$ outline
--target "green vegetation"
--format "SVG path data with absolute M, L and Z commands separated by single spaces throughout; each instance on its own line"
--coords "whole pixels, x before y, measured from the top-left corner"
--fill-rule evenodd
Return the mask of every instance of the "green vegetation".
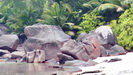
M 80 25 L 80 26 L 84 29 L 79 32 L 85 32 L 89 33 L 90 31 L 95 29 L 99 26 L 104 24 L 104 22 L 102 22 L 102 17 L 100 15 L 99 17 L 97 13 L 89 13 L 91 14 L 86 14 L 83 16 L 83 20 Z
M 17 32 L 17 33 L 22 32 L 25 26 L 34 24 L 36 20 L 36 19 L 40 17 L 43 11 L 42 12 L 43 6 L 44 1 L 42 0 L 3 0 L 2 4 L 1 2 L 0 11 L 1 17 L 0 22 L 7 25 L 10 29 L 10 31 Z
M 133 48 L 133 8 L 129 8 L 131 9 L 127 9 L 119 18 L 119 19 L 117 24 L 115 20 L 114 23 L 111 24 L 112 27 L 116 35 L 117 35 L 118 43 L 124 47 L 126 48 L 124 49 L 131 50 L 129 49 Z
M 76 38 L 77 35 L 82 32 L 86 32 L 89 33 L 89 31 L 93 30 L 98 27 L 102 25 L 107 25 L 111 27 L 112 27 L 113 30 L 118 39 L 118 43 L 124 47 L 125 49 L 129 50 L 133 49 L 133 7 L 133 0 L 0 0 L 0 24 L 4 24 L 9 27 L 9 32 L 12 33 L 22 33 L 24 29 L 25 26 L 32 25 L 36 23 L 39 23 L 53 25 L 57 25 L 61 26 L 64 31 L 75 38 Z

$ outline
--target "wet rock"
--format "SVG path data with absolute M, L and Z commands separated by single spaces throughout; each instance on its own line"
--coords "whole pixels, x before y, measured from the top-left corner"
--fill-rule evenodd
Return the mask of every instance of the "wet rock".
M 1 48 L 0 46 L 0 49 L 4 50 L 8 50 L 10 53 L 18 50 L 14 49 L 11 48 L 6 46 L 2 46 Z
M 43 63 L 45 60 L 45 52 L 43 50 L 39 50 L 39 49 L 35 51 L 36 53 L 35 54 L 34 63 Z
M 93 71 L 89 71 L 81 73 L 81 75 L 84 74 L 93 74 L 103 72 L 100 70 L 97 70 Z M 103 75 L 107 75 L 105 74 L 100 74 Z
M 1 57 L 4 59 L 8 59 L 6 60 L 11 62 L 13 61 L 18 62 L 19 62 L 21 61 L 19 60 L 25 56 L 25 52 L 16 51 L 14 52 L 5 54 Z
M 107 49 L 109 49 L 110 46 L 107 45 L 109 45 L 114 46 L 112 45 L 118 44 L 116 37 L 113 32 L 111 28 L 107 26 L 102 26 L 98 27 L 95 31 L 96 35 L 97 34 L 102 38 L 98 39 L 100 44 L 102 45 Z
M 3 56 L 4 54 L 8 54 L 11 53 L 7 50 L 4 50 L 0 49 L 0 56 Z
M 106 62 L 112 62 L 121 61 L 123 59 L 119 58 L 115 58 L 111 59 L 108 61 Z
M 11 57 L 12 57 L 10 53 L 8 54 L 4 54 L 2 57 L 5 59 L 11 59 Z
M 83 66 L 81 67 L 85 66 L 84 67 L 86 66 L 90 66 L 90 63 L 80 60 L 73 60 L 69 61 L 66 61 L 64 65 L 62 66 L 75 66 L 80 67 Z
M 126 54 L 126 53 L 125 49 L 121 46 L 117 45 L 115 45 L 109 49 L 113 50 L 115 53 L 118 53 L 118 55 L 125 54 Z
M 0 38 L 0 49 L 2 49 L 7 50 L 11 52 L 15 51 L 18 45 L 18 39 L 17 35 L 1 35 Z
M 74 60 L 74 58 L 68 55 L 60 53 L 58 53 L 57 56 L 59 59 L 59 63 L 61 64 L 65 64 L 66 61 L 70 60 Z
M 26 59 L 27 57 L 27 62 L 29 63 L 33 63 L 34 61 L 35 55 L 35 51 L 29 51 L 31 52 L 27 52 Z
M 11 58 L 22 58 L 25 54 L 25 52 L 23 51 L 16 51 L 11 53 Z
M 49 25 L 35 24 L 37 25 L 28 26 L 25 28 L 24 33 L 28 38 L 24 44 L 24 48 L 27 52 L 32 51 L 35 49 L 40 49 L 45 51 L 46 56 L 46 60 L 49 59 L 57 59 L 57 53 L 61 52 L 60 51 L 60 48 L 64 42 L 70 39 L 70 36 L 66 34 L 62 31 L 61 27 L 57 26 Z
M 45 61 L 46 65 L 47 63 L 51 65 L 56 65 L 60 63 L 56 63 L 58 62 L 54 59 L 49 59 L 51 60 L 47 60 Z
M 47 67 L 54 68 L 62 68 L 62 64 L 61 66 L 59 62 L 58 63 L 55 59 L 52 59 L 45 61 L 45 64 L 49 66 Z
M 30 63 L 44 63 L 45 61 L 45 52 L 42 50 L 36 49 L 38 50 L 30 51 L 32 52 L 27 52 L 27 57 L 26 55 L 27 59 L 27 62 Z

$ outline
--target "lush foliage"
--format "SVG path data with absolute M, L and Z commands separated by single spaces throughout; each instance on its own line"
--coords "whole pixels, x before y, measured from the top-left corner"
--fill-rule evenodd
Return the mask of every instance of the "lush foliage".
M 0 23 L 6 24 L 10 29 L 10 31 L 16 32 L 18 33 L 22 32 L 25 26 L 34 24 L 37 18 L 39 18 L 43 11 L 42 10 L 44 1 L 42 0 L 4 0 L 1 5 L 0 8 L 1 16 Z M 37 7 L 34 7 L 35 6 Z
M 65 3 L 61 5 L 59 3 L 53 2 L 52 1 L 51 5 L 49 5 L 50 3 L 49 2 L 47 3 L 48 5 L 47 6 L 45 5 L 44 11 L 40 19 L 38 19 L 38 23 L 39 22 L 47 24 L 56 25 L 60 25 L 62 27 L 67 23 L 72 23 L 76 24 L 79 23 L 80 19 L 81 19 L 79 15 L 80 11 L 79 12 L 73 11 L 72 7 L 68 4 Z
M 47 6 L 44 10 L 42 17 L 43 18 L 37 21 L 47 24 L 56 25 L 60 25 L 60 26 L 64 24 L 66 22 L 67 18 L 68 17 L 64 15 L 66 15 L 66 8 L 63 6 L 61 6 L 57 3 L 53 3 L 51 6 L 47 5 Z M 48 2 L 48 4 L 49 4 L 49 3 Z
M 99 12 L 97 13 L 102 14 L 100 15 L 106 18 L 104 20 L 107 22 L 109 22 L 114 19 L 118 19 L 118 18 L 124 10 L 130 7 L 131 7 L 131 5 L 133 2 L 132 0 L 91 0 L 88 2 L 83 4 L 83 6 L 87 7 L 87 8 L 91 10 L 89 11 L 95 12 Z
M 74 10 L 77 11 L 81 10 L 85 11 L 87 10 L 84 10 L 83 5 L 85 3 L 91 0 L 55 0 L 53 1 L 60 3 L 58 4 L 66 3 L 73 7 Z
M 83 18 L 83 20 L 80 25 L 82 28 L 83 26 L 83 30 L 79 32 L 85 32 L 89 33 L 90 31 L 95 29 L 97 27 L 104 24 L 104 22 L 102 22 L 102 17 L 97 15 L 97 13 L 92 13 L 88 14 L 85 14 Z
M 64 31 L 75 38 L 76 38 L 77 34 L 78 33 L 85 32 L 90 33 L 88 32 L 96 28 L 101 25 L 110 25 L 114 31 L 118 39 L 119 44 L 121 45 L 128 50 L 133 49 L 133 28 L 133 10 L 132 8 L 133 4 L 133 0 L 0 0 L 0 24 L 4 24 L 9 27 L 9 30 L 12 34 L 12 32 L 19 33 L 23 32 L 25 26 L 31 25 L 36 23 L 40 23 L 53 25 L 57 25 L 61 26 Z
M 112 24 L 111 24 L 114 31 L 117 36 L 118 42 L 118 43 L 124 47 L 128 50 L 131 50 L 129 49 L 133 48 L 133 8 L 129 8 L 131 9 L 128 9 L 121 15 L 119 21 L 118 19 L 118 23 L 117 25 L 116 21 L 112 21 Z

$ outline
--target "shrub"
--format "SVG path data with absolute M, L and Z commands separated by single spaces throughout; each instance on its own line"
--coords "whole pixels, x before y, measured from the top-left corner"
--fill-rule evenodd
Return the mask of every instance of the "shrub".
M 97 13 L 89 13 L 91 14 L 86 14 L 83 16 L 83 20 L 80 25 L 83 29 L 83 30 L 78 33 L 83 32 L 85 32 L 89 33 L 90 31 L 95 29 L 99 26 L 103 25 L 105 23 L 103 22 L 102 21 L 102 17 L 100 15 L 99 17 Z
M 132 47 L 133 49 L 133 8 L 129 8 L 131 9 L 128 9 L 120 16 L 118 21 L 117 22 L 119 23 L 115 23 L 111 24 L 113 30 L 117 37 L 118 41 L 118 43 L 122 46 L 127 50 L 131 50 Z

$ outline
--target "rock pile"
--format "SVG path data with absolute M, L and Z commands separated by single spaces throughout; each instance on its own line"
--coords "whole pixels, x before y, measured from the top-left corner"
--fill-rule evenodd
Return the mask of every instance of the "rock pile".
M 69 59 L 70 56 L 73 57 L 70 59 L 76 59 L 80 60 L 87 61 L 90 59 L 96 59 L 98 57 L 103 56 L 107 56 L 118 55 L 125 54 L 126 52 L 123 47 L 122 47 L 118 45 L 116 37 L 113 32 L 111 28 L 107 26 L 102 26 L 100 27 L 95 30 L 94 30 L 87 34 L 88 33 L 81 33 L 78 38 L 78 42 L 75 42 L 77 41 L 70 39 L 72 40 L 69 40 L 63 44 L 62 48 L 61 46 L 61 51 L 66 58 Z M 69 57 L 67 57 L 68 55 Z M 65 59 L 64 61 L 66 61 Z M 63 60 L 62 61 L 63 63 Z
M 59 26 L 43 25 L 41 24 L 37 25 L 38 24 L 31 26 L 27 26 L 24 31 L 25 34 L 28 38 L 24 44 L 24 49 L 28 52 L 38 49 L 44 50 L 44 51 L 46 55 L 46 60 L 52 59 L 55 58 L 53 59 L 58 59 L 57 57 L 57 53 L 60 53 L 60 48 L 64 42 L 70 39 L 70 36 L 64 33 L 60 27 Z
M 86 62 L 98 58 L 96 57 L 104 56 L 117 55 L 121 54 L 125 54 L 126 52 L 122 47 L 118 45 L 116 37 L 113 32 L 111 28 L 107 26 L 102 26 L 94 30 L 87 34 L 88 33 L 81 33 L 78 38 L 78 41 L 71 39 L 71 37 L 63 32 L 63 31 L 60 26 L 44 25 L 40 24 L 36 24 L 34 25 L 25 27 L 24 31 L 24 35 L 25 39 L 22 39 L 21 38 L 21 35 L 9 35 L 5 34 L 4 36 L 3 33 L 0 37 L 0 49 L 4 50 L 8 50 L 10 52 L 4 52 L 0 51 L 1 56 L 2 55 L 6 54 L 10 54 L 9 56 L 11 57 L 17 55 L 15 56 L 20 56 L 16 53 L 11 53 L 17 50 L 19 50 L 21 54 L 19 55 L 22 57 L 25 55 L 28 60 L 28 62 L 41 62 L 52 59 L 56 59 L 55 60 L 60 62 L 61 63 L 65 63 L 65 61 L 70 60 L 79 60 L 84 61 Z M 9 55 L 5 55 L 6 58 Z M 22 47 L 19 45 L 22 44 Z M 21 39 L 21 44 L 20 41 L 20 38 Z

